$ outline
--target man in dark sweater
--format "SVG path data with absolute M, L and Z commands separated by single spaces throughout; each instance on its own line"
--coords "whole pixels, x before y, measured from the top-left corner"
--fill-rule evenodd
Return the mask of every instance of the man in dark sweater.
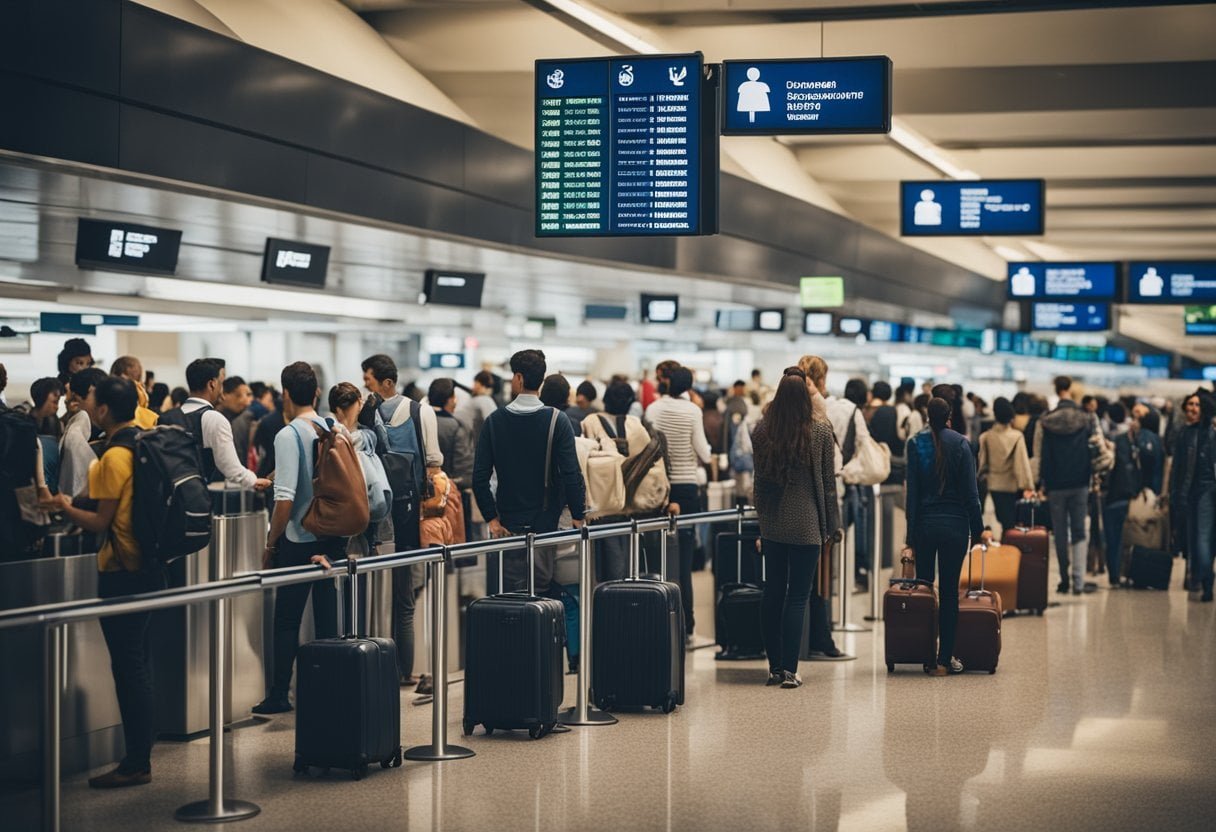
M 556 530 L 562 510 L 568 505 L 576 528 L 583 526 L 585 502 L 585 488 L 577 458 L 573 429 L 569 419 L 562 413 L 543 405 L 538 394 L 547 370 L 544 352 L 524 349 L 511 357 L 513 402 L 487 416 L 476 450 L 473 475 L 473 494 L 494 538 L 531 532 L 542 533 Z M 522 553 L 508 554 L 504 567 L 506 587 L 517 588 L 527 581 Z M 552 574 L 551 559 L 537 556 L 536 593 L 544 596 Z M 498 475 L 496 493 L 490 483 L 492 474 Z

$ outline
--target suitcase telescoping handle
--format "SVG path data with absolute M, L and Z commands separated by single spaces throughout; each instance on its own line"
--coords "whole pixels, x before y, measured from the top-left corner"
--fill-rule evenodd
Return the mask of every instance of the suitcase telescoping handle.
M 349 614 L 348 619 L 350 623 L 349 629 L 345 632 L 344 637 L 350 639 L 359 638 L 360 614 L 358 606 L 358 582 L 355 558 L 347 556 L 346 581 L 348 596 L 348 604 Z M 341 624 L 345 629 L 345 621 Z
M 530 530 L 526 532 L 525 539 L 527 584 L 527 593 L 529 597 L 535 597 L 535 533 Z
M 986 557 L 989 547 L 986 542 L 981 541 L 978 547 L 981 552 L 981 576 L 979 592 L 984 592 Z M 968 558 L 968 589 L 969 593 L 974 591 L 973 580 L 973 560 L 972 556 L 976 547 L 970 547 Z

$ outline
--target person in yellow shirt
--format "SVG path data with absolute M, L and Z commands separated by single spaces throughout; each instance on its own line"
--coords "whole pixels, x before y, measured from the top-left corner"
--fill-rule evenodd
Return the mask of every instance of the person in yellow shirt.
M 155 426 L 158 421 L 158 414 L 148 407 L 148 395 L 144 387 L 142 380 L 144 376 L 142 362 L 134 356 L 122 356 L 115 360 L 111 366 L 110 371 L 111 376 L 128 379 L 134 384 L 137 392 L 138 400 L 134 421 L 139 428 L 145 430 Z
M 149 592 L 164 588 L 165 582 L 162 570 L 145 569 L 133 527 L 134 455 L 129 446 L 130 432 L 138 429 L 135 419 L 139 399 L 135 384 L 127 378 L 111 376 L 94 385 L 84 403 L 84 410 L 109 439 L 103 455 L 89 468 L 88 496 L 97 502 L 96 511 L 72 507 L 70 494 L 54 497 L 54 506 L 82 528 L 104 538 L 98 555 L 99 597 L 109 598 Z M 88 780 L 93 788 L 115 788 L 140 785 L 151 782 L 150 756 L 154 737 L 155 705 L 149 639 L 150 611 L 102 618 L 100 622 L 109 652 L 124 732 L 126 755 L 117 768 Z

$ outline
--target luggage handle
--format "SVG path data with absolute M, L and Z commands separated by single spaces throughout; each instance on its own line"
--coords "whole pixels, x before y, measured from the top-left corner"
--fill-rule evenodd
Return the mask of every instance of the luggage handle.
M 353 557 L 348 556 L 347 560 L 346 579 L 347 586 L 350 628 L 343 636 L 347 639 L 359 639 L 359 628 L 360 622 L 358 603 L 358 586 L 356 562 Z
M 638 526 L 638 522 L 636 518 L 631 518 L 629 564 L 628 579 L 635 581 L 640 580 L 640 532 Z
M 984 586 L 985 580 L 986 558 L 989 547 L 987 543 L 981 541 L 978 547 L 972 546 L 968 554 L 968 590 L 966 594 L 969 598 L 975 592 L 977 596 L 985 591 Z M 976 548 L 981 549 L 981 576 L 980 585 L 978 591 L 973 588 L 973 554 Z
M 915 578 L 892 578 L 888 580 L 890 586 L 902 585 L 920 585 L 929 587 L 933 587 L 933 582 L 928 580 Z
M 901 580 L 908 580 L 915 578 L 915 558 L 909 554 L 912 550 L 911 547 L 905 546 L 901 552 L 900 558 L 901 570 L 903 573 Z

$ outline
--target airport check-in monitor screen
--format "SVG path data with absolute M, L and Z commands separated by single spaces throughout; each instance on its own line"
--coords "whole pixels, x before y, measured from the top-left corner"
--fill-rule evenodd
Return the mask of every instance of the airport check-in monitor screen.
M 1013 300 L 1063 300 L 1074 299 L 1117 300 L 1118 264 L 1113 262 L 1086 263 L 1082 262 L 1025 262 L 1007 264 L 1008 297 Z
M 1216 303 L 1216 261 L 1164 261 L 1146 262 L 1130 262 L 1128 269 L 1127 303 L 1193 304 Z
M 678 295 L 641 294 L 641 306 L 643 322 L 671 324 L 678 320 L 679 304 Z
M 480 307 L 486 274 L 478 273 L 469 273 L 432 269 L 426 271 L 424 277 L 423 295 L 428 303 L 457 306 Z
M 765 332 L 783 332 L 785 328 L 785 311 L 782 309 L 757 309 L 755 315 L 755 330 Z
M 1216 335 L 1216 305 L 1187 305 L 1184 311 L 1185 334 L 1193 336 L 1209 336 Z
M 1062 303 L 1048 302 L 1032 304 L 1032 329 L 1042 331 L 1073 332 L 1100 332 L 1111 328 L 1109 303 Z
M 738 332 L 751 331 L 755 328 L 756 311 L 751 309 L 738 309 L 734 310 L 717 310 L 715 317 L 715 326 L 719 329 Z
M 79 218 L 78 223 L 75 263 L 80 267 L 148 274 L 160 274 L 171 275 L 175 273 L 182 234 L 180 230 L 166 229 L 125 223 Z
M 285 284 L 321 288 L 325 286 L 328 260 L 330 251 L 329 247 L 272 238 L 267 238 L 262 274 L 262 281 L 274 284 Z
M 800 277 L 800 304 L 804 309 L 827 308 L 837 308 L 844 305 L 844 294 L 843 277 L 835 276 Z
M 703 66 L 700 54 L 600 59 L 540 60 L 535 65 L 537 236 L 697 235 L 702 232 L 702 115 L 715 115 L 712 102 L 703 102 Z
M 803 333 L 809 335 L 831 335 L 834 331 L 834 317 L 832 313 L 828 312 L 817 312 L 809 311 L 804 313 Z
M 901 234 L 905 236 L 1042 235 L 1044 226 L 1044 180 L 935 180 L 931 181 L 905 181 L 900 183 L 901 213 Z
M 872 57 L 790 60 L 726 61 L 723 65 L 723 134 L 782 135 L 827 133 L 885 133 L 891 130 L 891 60 L 883 56 Z

